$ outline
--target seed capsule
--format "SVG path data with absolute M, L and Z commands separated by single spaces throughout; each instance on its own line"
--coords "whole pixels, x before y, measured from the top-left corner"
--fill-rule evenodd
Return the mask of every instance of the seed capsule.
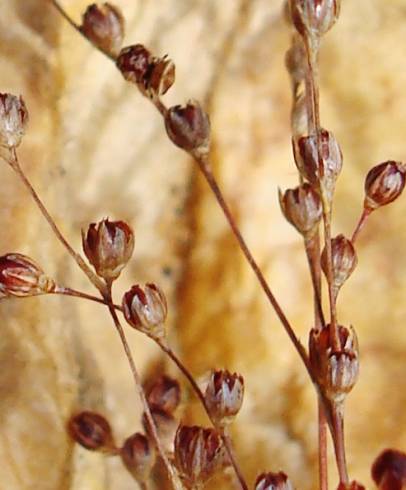
M 165 450 L 169 452 L 173 452 L 174 440 L 178 425 L 178 422 L 173 415 L 169 413 L 164 410 L 157 407 L 151 407 L 150 409 L 152 417 L 154 421 L 157 430 L 158 436 Z M 142 419 L 143 426 L 146 432 L 152 440 L 152 429 L 147 418 L 144 412 Z
M 341 0 L 290 0 L 289 2 L 291 19 L 298 32 L 303 36 L 314 36 L 319 37 L 325 34 L 328 30 L 332 28 L 339 16 L 341 3 Z
M 373 479 L 379 490 L 401 490 L 405 488 L 406 482 L 406 453 L 393 449 L 385 449 L 376 459 L 373 464 L 371 472 Z
M 165 117 L 165 124 L 168 135 L 174 144 L 188 152 L 196 152 L 201 154 L 205 154 L 209 151 L 210 135 L 210 124 L 208 116 L 203 110 L 198 102 L 194 101 L 190 101 L 183 107 L 178 105 L 170 108 Z
M 337 403 L 344 401 L 345 397 L 351 390 L 357 381 L 359 370 L 359 354 L 357 337 L 354 329 L 348 329 L 342 326 L 338 328 L 340 344 L 339 350 L 335 350 L 330 333 L 330 328 L 328 325 L 321 330 L 311 329 L 309 339 L 309 357 L 312 370 L 319 384 L 323 389 L 326 396 L 331 400 Z
M 55 289 L 55 284 L 53 280 L 49 278 L 33 260 L 22 254 L 15 253 L 5 255 L 0 257 L 0 298 L 10 296 L 25 297 L 43 294 L 52 293 Z
M 279 190 L 279 200 L 282 211 L 286 219 L 306 238 L 310 238 L 316 231 L 322 215 L 322 208 L 321 201 L 318 194 L 310 184 L 305 183 L 294 189 L 289 189 L 283 194 Z
M 164 375 L 157 379 L 146 391 L 148 404 L 152 407 L 155 407 L 163 410 L 171 414 L 176 410 L 180 402 L 181 396 L 180 384 L 174 379 Z
M 350 276 L 354 270 L 357 264 L 357 257 L 355 249 L 351 241 L 341 234 L 331 240 L 333 269 L 333 276 L 334 280 L 333 287 L 335 296 L 337 296 L 338 292 L 342 286 Z M 327 278 L 328 275 L 327 254 L 326 248 L 324 248 L 321 258 L 321 263 L 322 269 Z
M 68 425 L 68 431 L 71 437 L 78 443 L 87 449 L 92 450 L 106 452 L 115 452 L 116 448 L 112 431 L 110 424 L 105 417 L 97 413 L 88 411 L 84 411 L 70 418 Z
M 293 147 L 296 166 L 303 177 L 311 183 L 315 185 L 319 184 L 326 193 L 329 200 L 331 200 L 334 192 L 335 184 L 342 167 L 342 153 L 339 144 L 331 132 L 322 129 L 319 134 L 319 138 L 320 152 L 318 152 L 317 143 L 317 139 L 315 135 L 305 136 L 293 141 Z
M 255 486 L 255 490 L 293 490 L 293 486 L 285 473 L 281 472 L 275 473 L 263 473 L 257 478 Z
M 92 43 L 103 51 L 114 56 L 117 54 L 121 47 L 124 35 L 124 19 L 119 9 L 108 2 L 103 4 L 95 4 L 89 5 L 82 18 L 82 23 L 80 30 Z
M 93 266 L 99 276 L 109 281 L 117 279 L 123 269 L 131 257 L 133 252 L 134 244 L 134 237 L 132 229 L 123 221 L 111 221 L 105 219 L 97 223 L 90 224 L 86 235 L 82 230 L 82 242 L 84 251 L 89 261 Z
M 164 323 L 167 315 L 167 303 L 164 293 L 154 284 L 146 284 L 144 288 L 138 285 L 133 286 L 124 296 L 122 304 L 124 316 L 129 324 L 133 327 L 145 333 L 149 336 L 156 339 L 161 339 L 165 337 Z
M 175 464 L 185 484 L 188 489 L 200 488 L 213 476 L 215 472 L 223 468 L 229 464 L 227 456 L 219 434 L 213 429 L 206 429 L 196 426 L 189 427 L 180 425 L 177 431 L 175 439 Z
M 205 400 L 211 416 L 218 425 L 225 425 L 230 423 L 239 411 L 242 405 L 244 393 L 244 382 L 243 377 L 235 373 L 232 374 L 226 370 L 222 371 L 214 371 L 211 376 L 205 392 Z
M 137 482 L 147 482 L 156 459 L 156 455 L 154 450 L 147 437 L 140 433 L 136 433 L 126 439 L 120 451 L 121 458 L 125 466 Z
M 399 197 L 405 187 L 406 177 L 405 178 L 406 168 L 402 163 L 393 161 L 387 161 L 372 168 L 367 174 L 365 182 L 365 196 L 364 207 L 367 209 L 374 210 L 381 206 L 387 205 Z
M 20 143 L 25 132 L 28 121 L 28 112 L 23 99 L 7 93 L 0 93 L 0 146 L 11 148 L 17 147 Z

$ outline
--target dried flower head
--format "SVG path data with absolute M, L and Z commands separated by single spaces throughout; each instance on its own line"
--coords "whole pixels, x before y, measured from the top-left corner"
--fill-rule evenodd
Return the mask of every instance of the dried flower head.
M 155 451 L 151 444 L 146 436 L 140 433 L 136 433 L 126 439 L 120 451 L 120 455 L 123 462 L 128 471 L 129 471 L 136 481 L 140 482 L 144 482 L 148 480 L 152 469 L 155 463 L 156 457 Z
M 156 284 L 146 284 L 144 288 L 138 285 L 133 286 L 123 297 L 122 303 L 124 316 L 129 324 L 133 327 L 145 333 L 151 337 L 157 339 L 161 339 L 165 337 L 165 331 L 164 324 L 167 314 L 167 304 L 165 296 L 161 289 Z
M 10 296 L 23 297 L 51 293 L 55 290 L 55 284 L 53 280 L 49 278 L 35 262 L 27 256 L 16 253 L 4 255 L 0 257 L 0 298 Z
M 255 486 L 255 490 L 293 490 L 293 487 L 289 479 L 286 474 L 282 472 L 275 473 L 269 472 L 271 473 L 263 473 L 257 478 Z
M 322 214 L 322 207 L 320 198 L 318 194 L 310 184 L 305 183 L 293 189 L 289 189 L 283 194 L 279 190 L 279 200 L 282 211 L 286 219 L 306 238 L 310 238 L 317 230 Z
M 90 224 L 86 234 L 82 230 L 82 242 L 84 251 L 89 261 L 94 267 L 98 275 L 106 280 L 110 281 L 117 278 L 131 257 L 134 249 L 134 237 L 132 229 L 124 221 L 110 221 L 104 218 L 101 222 Z
M 148 404 L 152 407 L 155 407 L 163 410 L 171 414 L 174 412 L 179 405 L 181 398 L 181 389 L 178 381 L 166 375 L 162 375 L 149 386 L 146 391 Z
M 242 405 L 244 393 L 244 381 L 242 376 L 235 373 L 231 374 L 228 370 L 220 370 L 212 373 L 205 392 L 205 400 L 211 416 L 216 423 L 220 425 L 225 425 L 231 422 L 239 411 Z
M 119 52 L 123 41 L 124 33 L 124 19 L 119 9 L 107 2 L 102 4 L 92 4 L 88 6 L 82 18 L 82 24 L 80 28 L 81 32 L 96 46 L 103 51 L 114 56 Z
M 331 240 L 333 271 L 333 286 L 335 297 L 338 293 L 338 292 L 342 286 L 350 276 L 354 270 L 357 264 L 357 257 L 356 252 L 351 240 L 347 239 L 344 235 L 341 234 Z M 328 273 L 327 252 L 325 248 L 324 249 L 321 258 L 321 263 L 322 269 L 327 278 Z
M 191 427 L 180 425 L 176 433 L 175 442 L 175 464 L 183 481 L 188 489 L 201 488 L 215 473 L 229 464 L 227 456 L 219 434 L 213 429 L 207 429 L 196 426 Z
M 298 32 L 303 36 L 320 37 L 333 27 L 338 18 L 340 12 L 341 0 L 290 0 L 289 3 L 291 19 Z
M 150 409 L 152 417 L 154 421 L 157 430 L 158 436 L 163 446 L 168 452 L 172 452 L 173 448 L 174 440 L 178 425 L 178 422 L 174 416 L 164 410 L 157 407 L 151 407 Z M 152 429 L 148 421 L 146 414 L 144 412 L 142 419 L 143 426 L 146 432 L 152 440 Z
M 387 161 L 372 168 L 367 174 L 365 182 L 365 196 L 364 207 L 367 209 L 374 210 L 381 206 L 387 205 L 399 197 L 405 187 L 406 177 L 406 167 L 402 163 L 394 161 Z
M 406 486 L 406 453 L 393 449 L 385 449 L 376 459 L 373 464 L 371 472 L 373 479 L 379 490 L 403 490 Z
M 178 105 L 170 108 L 165 117 L 165 124 L 168 135 L 174 144 L 188 152 L 196 152 L 200 154 L 205 154 L 209 151 L 210 137 L 210 124 L 208 116 L 197 101 L 190 101 L 184 106 Z
M 122 49 L 117 59 L 117 66 L 126 80 L 136 84 L 141 92 L 148 97 L 154 97 L 164 95 L 174 83 L 175 79 L 175 64 L 166 56 L 161 58 L 155 57 L 142 45 L 138 44 Z
M 110 424 L 105 417 L 97 413 L 89 411 L 83 411 L 71 417 L 68 423 L 68 431 L 71 437 L 78 443 L 87 449 L 105 452 L 115 452 L 116 448 L 112 431 Z
M 17 147 L 20 143 L 25 131 L 28 121 L 28 112 L 23 99 L 8 93 L 0 93 L 0 146 L 11 148 Z
M 326 130 L 322 129 L 319 134 L 319 139 L 315 135 L 305 136 L 293 141 L 293 146 L 295 162 L 301 175 L 311 183 L 315 185 L 319 185 L 326 194 L 327 198 L 331 200 L 333 195 L 336 181 L 342 167 L 342 153 L 339 145 L 333 134 Z M 320 147 L 320 153 L 318 150 L 318 142 Z
M 335 402 L 339 403 L 343 401 L 348 393 L 353 387 L 357 381 L 359 370 L 359 354 L 357 337 L 353 328 L 349 329 L 342 326 L 338 326 L 338 333 L 340 344 L 339 350 L 335 349 L 329 325 L 320 330 L 312 329 L 309 336 L 309 357 L 312 370 L 320 386 L 323 390 L 326 397 Z

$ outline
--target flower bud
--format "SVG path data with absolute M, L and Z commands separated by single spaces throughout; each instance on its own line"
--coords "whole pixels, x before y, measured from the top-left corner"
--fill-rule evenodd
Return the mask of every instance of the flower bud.
M 6 94 L 0 93 L 0 146 L 10 148 L 14 148 L 19 145 L 24 134 L 26 126 L 28 122 L 28 112 L 23 99 L 7 93 Z
M 164 410 L 157 407 L 151 407 L 150 409 L 152 417 L 154 421 L 157 430 L 158 436 L 162 444 L 166 451 L 171 452 L 173 451 L 173 447 L 175 435 L 177 429 L 178 423 L 174 416 Z M 143 426 L 146 432 L 152 440 L 152 429 L 147 418 L 144 412 L 142 419 Z
M 151 97 L 164 95 L 174 83 L 175 79 L 175 64 L 166 56 L 159 58 L 155 57 L 142 45 L 139 44 L 127 47 L 121 50 L 116 63 L 123 76 L 126 80 L 136 84 L 141 92 L 145 95 Z
M 89 261 L 93 266 L 99 276 L 109 281 L 117 279 L 123 269 L 131 257 L 134 246 L 134 237 L 132 229 L 123 221 L 111 221 L 105 219 L 97 223 L 90 224 L 86 235 L 82 230 L 82 242 L 84 251 Z
M 406 168 L 402 163 L 393 161 L 387 161 L 372 168 L 367 174 L 365 182 L 365 196 L 364 207 L 367 209 L 374 210 L 381 206 L 386 205 L 397 199 L 404 189 L 406 180 L 405 181 Z
M 226 370 L 222 371 L 214 371 L 211 376 L 205 392 L 205 400 L 211 416 L 216 424 L 223 425 L 230 423 L 239 411 L 242 405 L 244 393 L 244 382 L 243 377 L 235 373 L 232 374 Z
M 120 450 L 120 454 L 124 465 L 137 482 L 144 482 L 148 480 L 152 469 L 155 463 L 156 457 L 155 451 L 147 437 L 140 433 L 136 433 L 125 440 L 123 446 Z
M 121 47 L 124 35 L 124 19 L 119 9 L 108 3 L 102 4 L 93 4 L 88 6 L 82 18 L 82 24 L 80 28 L 81 32 L 96 46 L 103 51 L 113 56 L 117 54 Z
M 206 429 L 196 426 L 189 427 L 180 425 L 176 433 L 175 442 L 175 464 L 187 488 L 198 488 L 205 483 L 213 476 L 215 472 L 227 466 L 229 461 L 227 456 L 219 434 L 213 429 Z
M 295 162 L 301 175 L 311 183 L 315 185 L 318 184 L 322 187 L 322 190 L 326 192 L 328 199 L 332 199 L 336 181 L 342 167 L 342 153 L 338 143 L 333 134 L 327 130 L 321 129 L 318 140 L 320 147 L 320 151 L 318 151 L 316 135 L 305 136 L 293 141 L 293 146 Z
M 52 293 L 55 289 L 55 282 L 47 276 L 37 264 L 28 257 L 21 254 L 15 253 L 5 255 L 0 257 L 0 298 L 10 296 L 25 297 L 43 294 Z
M 293 490 L 293 487 L 291 483 L 286 474 L 282 472 L 276 473 L 263 473 L 257 478 L 255 486 L 255 490 Z
M 406 485 L 406 453 L 393 449 L 385 449 L 376 459 L 373 464 L 371 472 L 373 479 L 379 490 L 402 490 Z
M 336 296 L 342 286 L 350 276 L 354 270 L 357 264 L 357 257 L 356 252 L 351 240 L 347 239 L 344 235 L 341 234 L 331 240 L 333 273 L 333 289 Z M 328 274 L 327 252 L 325 247 L 321 257 L 321 267 L 327 278 Z
M 97 413 L 88 411 L 83 411 L 76 415 L 71 417 L 68 423 L 68 431 L 71 437 L 78 443 L 87 449 L 92 450 L 106 452 L 110 453 L 115 452 L 116 448 L 112 431 L 109 422 L 101 415 Z
M 341 0 L 290 0 L 289 4 L 292 21 L 298 32 L 303 36 L 319 37 L 325 34 L 330 29 L 331 29 L 337 20 L 340 12 Z
M 154 284 L 146 284 L 143 290 L 138 284 L 134 286 L 124 295 L 122 304 L 124 316 L 129 324 L 136 329 L 145 333 L 149 336 L 156 339 L 161 339 L 165 337 L 164 323 L 167 315 L 167 303 L 164 293 Z
M 322 208 L 321 201 L 318 194 L 310 184 L 305 183 L 294 189 L 289 189 L 283 194 L 279 190 L 279 200 L 282 211 L 286 219 L 305 237 L 311 237 L 317 229 L 319 223 L 322 215 Z
M 181 396 L 180 384 L 174 379 L 164 375 L 157 379 L 146 391 L 148 404 L 152 407 L 155 407 L 163 410 L 171 414 L 176 410 L 180 402 Z
M 186 106 L 174 106 L 169 109 L 165 117 L 165 126 L 169 137 L 174 144 L 188 152 L 196 152 L 204 154 L 208 152 L 210 140 L 210 124 L 208 116 L 203 110 L 198 102 L 193 101 L 189 101 Z
M 344 401 L 346 394 L 352 389 L 356 382 L 359 370 L 359 354 L 357 337 L 353 328 L 349 329 L 342 326 L 338 327 L 340 346 L 338 350 L 335 350 L 330 328 L 328 325 L 321 330 L 315 329 L 310 330 L 309 343 L 309 358 L 311 367 L 320 387 L 322 388 L 326 397 L 331 400 L 337 403 Z

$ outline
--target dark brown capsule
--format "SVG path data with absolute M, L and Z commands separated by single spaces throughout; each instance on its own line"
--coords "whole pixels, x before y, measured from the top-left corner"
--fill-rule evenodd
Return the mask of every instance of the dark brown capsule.
M 82 24 L 80 28 L 81 32 L 96 46 L 103 51 L 113 56 L 119 52 L 123 41 L 124 33 L 124 18 L 118 8 L 109 3 L 93 4 L 88 6 L 82 17 Z
M 150 474 L 155 463 L 156 457 L 155 451 L 148 438 L 144 435 L 140 433 L 136 433 L 126 439 L 120 451 L 120 455 L 123 462 L 128 471 L 129 471 L 136 481 L 141 482 L 147 481 L 150 476 Z
M 97 413 L 88 411 L 83 411 L 71 417 L 68 423 L 68 431 L 71 437 L 78 443 L 87 449 L 92 450 L 106 452 L 115 452 L 116 448 L 111 427 L 109 423 L 105 417 Z
M 28 122 L 28 112 L 26 106 L 22 97 L 18 97 L 7 93 L 0 93 L 0 145 L 9 148 L 15 148 L 20 144 Z
M 166 375 L 162 375 L 147 388 L 146 392 L 148 404 L 152 407 L 156 407 L 171 414 L 174 412 L 179 405 L 181 398 L 181 389 L 178 381 Z
M 406 453 L 393 449 L 385 449 L 376 459 L 373 464 L 371 472 L 373 479 L 379 490 L 403 490 L 406 486 Z
M 126 47 L 121 50 L 116 62 L 118 68 L 126 80 L 143 87 L 145 86 L 145 80 L 150 70 L 150 66 L 153 58 L 151 53 L 141 44 L 138 44 Z
M 364 207 L 367 209 L 374 210 L 382 206 L 389 204 L 399 197 L 405 187 L 406 179 L 406 168 L 402 163 L 394 161 L 387 161 L 372 168 L 367 174 L 365 182 L 365 196 Z
M 293 490 L 293 487 L 289 479 L 285 473 L 281 472 L 275 473 L 270 472 L 268 473 L 264 473 L 259 476 L 256 481 L 255 490 Z

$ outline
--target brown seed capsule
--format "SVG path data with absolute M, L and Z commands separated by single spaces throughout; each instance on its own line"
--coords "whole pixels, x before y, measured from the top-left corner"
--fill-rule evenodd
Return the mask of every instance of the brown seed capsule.
M 216 423 L 220 425 L 226 425 L 232 421 L 239 411 L 242 405 L 244 393 L 244 382 L 243 377 L 235 373 L 231 374 L 228 370 L 223 370 L 219 371 L 214 371 L 211 376 L 205 392 L 205 400 L 211 416 Z
M 354 270 L 357 264 L 357 257 L 356 252 L 351 240 L 347 239 L 344 235 L 341 234 L 331 240 L 334 284 L 333 282 L 333 288 L 335 296 L 337 296 L 338 292 L 342 286 L 350 276 Z M 327 253 L 325 247 L 324 249 L 321 258 L 321 267 L 327 278 L 328 274 Z
M 283 194 L 279 190 L 279 200 L 282 211 L 286 219 L 306 238 L 310 238 L 316 231 L 322 215 L 322 207 L 320 198 L 318 194 L 310 184 L 305 183 L 294 189 L 289 189 Z
M 173 447 L 175 435 L 178 426 L 178 422 L 173 415 L 157 407 L 151 407 L 150 409 L 152 417 L 155 423 L 159 439 L 164 448 L 169 452 L 173 452 Z M 152 429 L 144 412 L 142 419 L 143 426 L 146 432 L 152 440 Z
M 293 141 L 293 148 L 296 165 L 303 178 L 307 179 L 311 183 L 315 185 L 319 184 L 326 193 L 327 196 L 331 201 L 334 190 L 336 181 L 342 167 L 342 153 L 338 143 L 334 136 L 331 132 L 322 129 L 319 134 L 320 160 L 317 145 L 317 139 L 315 135 L 305 136 Z
M 148 480 L 152 469 L 155 463 L 156 457 L 155 451 L 147 437 L 140 433 L 136 433 L 126 439 L 120 451 L 121 458 L 125 466 L 137 482 L 144 482 Z
M 341 0 L 290 0 L 289 2 L 291 19 L 298 32 L 303 36 L 319 37 L 325 34 L 330 29 L 331 29 L 337 20 L 340 12 Z
M 110 424 L 105 417 L 97 413 L 88 411 L 84 411 L 71 417 L 68 423 L 68 431 L 71 437 L 78 443 L 87 449 L 92 450 L 106 452 L 110 453 L 115 452 L 116 448 L 112 431 Z
M 365 182 L 365 196 L 364 207 L 371 210 L 374 210 L 381 206 L 387 205 L 399 197 L 405 187 L 406 179 L 406 167 L 402 163 L 394 161 L 387 161 L 372 168 L 367 174 Z
M 151 65 L 149 73 L 144 82 L 146 91 L 152 93 L 150 94 L 159 96 L 163 95 L 171 88 L 175 81 L 175 66 L 173 62 L 165 56 L 162 58 L 158 58 L 154 59 Z
M 80 30 L 92 43 L 103 51 L 114 56 L 118 53 L 121 47 L 124 35 L 124 19 L 119 9 L 109 3 L 93 4 L 88 6 L 82 18 L 82 23 Z
M 55 289 L 55 284 L 53 280 L 49 278 L 33 260 L 22 254 L 15 253 L 5 255 L 0 257 L 0 298 L 10 296 L 25 297 L 43 294 L 52 293 Z
M 276 473 L 263 473 L 257 478 L 255 486 L 255 490 L 293 490 L 293 487 L 291 483 L 286 474 L 282 472 Z
M 213 429 L 206 429 L 196 426 L 189 427 L 180 425 L 176 433 L 175 442 L 175 464 L 185 485 L 189 489 L 200 488 L 213 476 L 215 472 L 223 468 L 228 465 L 228 459 L 219 434 Z
M 155 407 L 163 410 L 171 414 L 176 410 L 180 402 L 181 396 L 181 390 L 178 381 L 165 375 L 161 375 L 146 391 L 148 404 L 152 407 Z
M 23 99 L 7 93 L 0 93 L 0 146 L 11 148 L 17 147 L 20 143 L 25 132 L 28 121 L 28 112 Z
M 340 483 L 338 487 L 337 486 L 337 490 L 365 490 L 365 487 L 359 483 L 355 481 L 353 481 L 346 485 L 344 483 Z
M 156 339 L 161 339 L 165 337 L 165 331 L 164 324 L 167 314 L 167 304 L 165 296 L 159 287 L 154 284 L 146 284 L 144 288 L 138 285 L 133 286 L 123 297 L 122 303 L 124 316 L 129 324 L 133 327 L 145 333 L 149 336 Z
M 124 78 L 128 81 L 144 87 L 144 81 L 150 69 L 150 65 L 152 61 L 152 55 L 142 44 L 138 44 L 129 46 L 122 49 L 117 59 L 116 63 Z
M 373 479 L 379 490 L 403 490 L 406 486 L 406 453 L 393 449 L 385 449 L 376 459 L 373 464 L 371 472 Z
M 344 401 L 346 395 L 353 387 L 357 381 L 359 370 L 359 354 L 357 337 L 353 328 L 349 329 L 342 326 L 338 328 L 340 344 L 339 350 L 335 350 L 328 325 L 321 330 L 311 329 L 309 337 L 309 357 L 312 370 L 320 386 L 323 390 L 326 397 L 337 403 Z
M 168 135 L 174 144 L 188 152 L 196 152 L 200 154 L 205 154 L 209 151 L 210 135 L 210 124 L 208 116 L 203 110 L 199 103 L 195 101 L 189 101 L 186 106 L 174 106 L 169 109 L 165 117 L 165 124 Z
M 89 261 L 93 266 L 99 276 L 109 281 L 117 279 L 123 269 L 131 257 L 134 249 L 134 237 L 132 229 L 123 221 L 111 221 L 105 219 L 97 223 L 90 224 L 86 234 L 82 230 L 82 242 L 84 251 Z

